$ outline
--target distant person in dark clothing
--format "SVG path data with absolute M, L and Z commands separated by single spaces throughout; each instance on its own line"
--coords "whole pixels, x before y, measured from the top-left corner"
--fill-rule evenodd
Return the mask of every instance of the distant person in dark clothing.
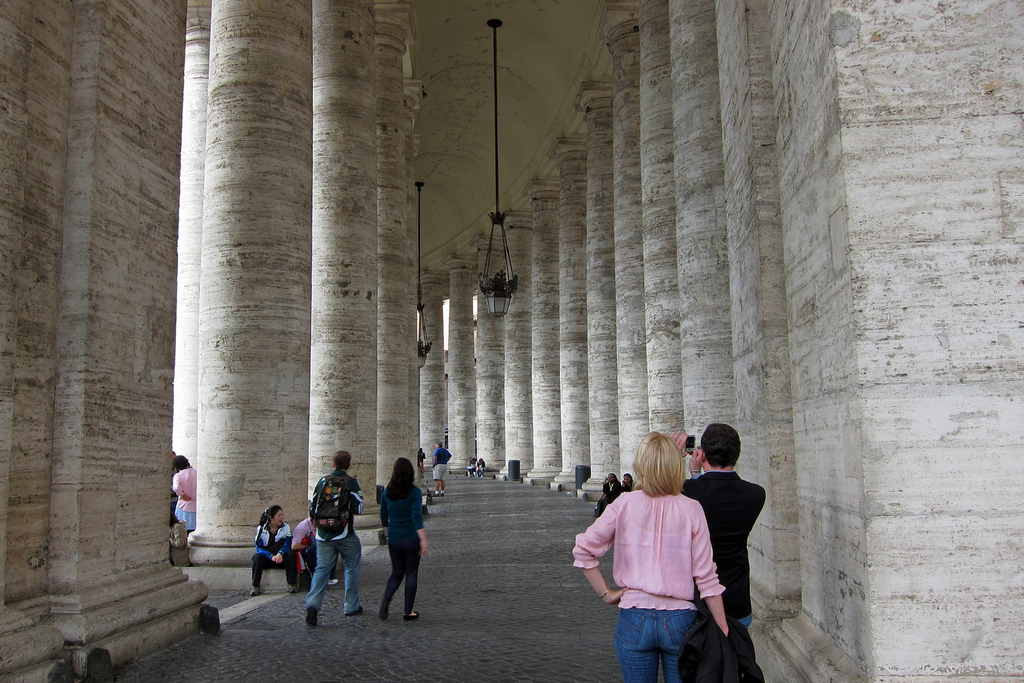
M 622 487 L 617 477 L 614 473 L 609 473 L 606 478 L 603 484 L 603 492 L 595 509 L 595 517 L 599 517 L 604 512 L 605 508 L 613 502 L 622 492 Z
M 694 450 L 689 463 L 690 474 L 699 478 L 688 479 L 684 484 L 683 494 L 701 503 L 706 515 L 715 562 L 721 583 L 727 587 L 723 596 L 726 614 L 749 627 L 752 621 L 752 608 L 750 598 L 750 573 L 747 549 L 747 539 L 764 505 L 766 498 L 765 490 L 759 485 L 742 480 L 734 470 L 741 448 L 739 435 L 732 426 L 714 422 L 706 427 L 701 438 L 700 448 Z M 686 434 L 674 435 L 677 445 L 685 442 Z
M 380 510 L 381 524 L 387 529 L 388 549 L 393 570 L 388 580 L 378 616 L 383 620 L 387 620 L 390 602 L 404 578 L 405 582 L 404 603 L 404 620 L 415 620 L 419 615 L 413 609 L 417 590 L 419 561 L 428 554 L 428 545 L 422 519 L 422 492 L 414 485 L 412 465 L 408 459 L 399 457 L 395 462 L 391 478 L 381 497 Z
M 417 455 L 417 464 L 419 472 L 421 476 L 425 476 L 425 467 L 424 465 L 426 457 L 425 453 L 422 448 L 419 448 Z
M 634 484 L 632 475 L 629 473 L 624 473 L 622 477 L 622 493 L 631 492 Z

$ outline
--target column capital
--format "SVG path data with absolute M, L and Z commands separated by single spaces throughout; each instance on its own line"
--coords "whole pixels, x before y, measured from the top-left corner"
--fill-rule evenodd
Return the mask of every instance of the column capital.
M 413 30 L 410 4 L 406 2 L 390 2 L 375 5 L 376 28 L 375 43 L 379 46 L 388 46 L 397 50 L 404 55 L 407 49 L 407 44 L 412 38 Z
M 489 244 L 490 238 L 490 234 L 479 234 L 472 238 L 470 244 L 476 249 L 478 253 L 487 249 Z
M 576 105 L 577 110 L 587 113 L 600 109 L 611 108 L 612 104 L 612 91 L 610 83 L 599 81 L 584 81 L 579 88 Z
M 411 147 L 413 157 L 417 156 L 418 152 L 421 142 L 421 135 L 417 133 L 414 133 L 409 136 L 408 143 Z
M 606 2 L 601 22 L 601 30 L 610 50 L 613 54 L 620 49 L 628 49 L 630 41 L 633 41 L 633 49 L 638 50 L 639 23 L 638 6 L 638 0 L 628 0 L 616 2 Z
M 559 164 L 568 161 L 577 159 L 582 160 L 586 160 L 586 146 L 584 138 L 576 138 L 565 137 L 557 139 L 551 153 L 551 158 L 556 159 Z
M 435 270 L 429 270 L 421 273 L 420 280 L 423 286 L 440 287 L 447 286 L 448 276 L 447 272 Z
M 505 225 L 507 231 L 518 230 L 527 230 L 532 229 L 533 221 L 533 215 L 532 211 L 518 210 L 508 212 Z
M 560 192 L 560 186 L 558 180 L 544 179 L 534 179 L 527 188 L 532 201 L 548 199 L 558 199 Z
M 422 97 L 422 80 L 406 78 L 404 81 L 404 103 L 407 108 L 417 112 L 421 107 Z
M 449 269 L 449 273 L 460 270 L 464 270 L 476 272 L 478 259 L 476 254 L 463 254 L 455 253 L 450 256 L 447 261 Z

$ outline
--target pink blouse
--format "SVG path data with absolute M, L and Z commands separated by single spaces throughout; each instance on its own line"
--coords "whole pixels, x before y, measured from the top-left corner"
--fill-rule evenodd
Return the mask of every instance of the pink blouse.
M 622 493 L 587 530 L 577 536 L 573 553 L 576 567 L 587 569 L 599 566 L 598 560 L 615 544 L 613 576 L 618 587 L 628 588 L 619 604 L 619 608 L 670 609 L 695 609 L 692 602 L 695 579 L 702 597 L 721 595 L 725 589 L 719 582 L 713 557 L 707 523 L 702 507 L 698 502 L 682 495 L 651 497 L 641 491 Z
M 196 506 L 197 472 L 193 466 L 174 474 L 172 480 L 172 489 L 178 496 L 187 495 L 191 500 L 186 501 L 179 498 L 175 508 L 188 512 L 196 512 Z

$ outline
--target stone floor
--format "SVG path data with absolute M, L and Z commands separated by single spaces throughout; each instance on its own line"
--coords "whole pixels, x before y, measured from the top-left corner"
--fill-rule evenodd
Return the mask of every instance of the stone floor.
M 574 536 L 592 522 L 593 504 L 547 489 L 491 479 L 449 479 L 448 495 L 435 501 L 425 522 L 431 552 L 421 563 L 416 609 L 422 616 L 417 622 L 402 621 L 401 590 L 392 604 L 392 617 L 383 623 L 376 614 L 390 566 L 386 548 L 365 546 L 360 587 L 365 613 L 357 618 L 342 616 L 342 585 L 328 590 L 317 628 L 305 626 L 303 595 L 262 596 L 249 603 L 245 589 L 212 592 L 208 602 L 222 610 L 223 632 L 220 636 L 198 635 L 167 650 L 138 661 L 118 672 L 118 683 L 254 681 L 258 682 L 411 681 L 621 681 L 613 640 L 617 610 L 601 602 L 572 563 Z M 602 563 L 607 577 L 611 572 L 611 554 Z M 255 609 L 231 618 L 254 604 Z

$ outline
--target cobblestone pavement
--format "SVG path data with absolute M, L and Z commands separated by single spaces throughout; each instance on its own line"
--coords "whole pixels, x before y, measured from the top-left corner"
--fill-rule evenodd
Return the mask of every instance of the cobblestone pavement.
M 305 626 L 303 594 L 286 595 L 224 624 L 220 636 L 198 635 L 118 671 L 118 683 L 255 681 L 259 682 L 412 681 L 622 681 L 613 646 L 617 609 L 601 602 L 572 563 L 574 536 L 591 524 L 593 505 L 548 489 L 486 479 L 448 479 L 448 495 L 431 505 L 425 524 L 431 551 L 421 564 L 415 609 L 422 615 L 418 621 L 402 621 L 402 588 L 394 598 L 389 621 L 381 621 L 376 614 L 391 565 L 385 548 L 364 546 L 360 593 L 365 613 L 354 618 L 342 614 L 342 585 L 328 589 L 316 629 Z M 208 602 L 222 609 L 240 602 L 247 594 L 241 590 L 213 592 Z M 607 577 L 611 575 L 611 553 L 601 563 Z

